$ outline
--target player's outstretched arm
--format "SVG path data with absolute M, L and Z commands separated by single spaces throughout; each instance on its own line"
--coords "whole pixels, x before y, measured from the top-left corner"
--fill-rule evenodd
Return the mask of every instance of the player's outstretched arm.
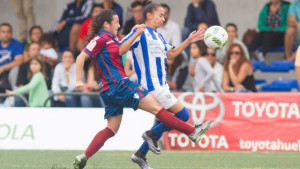
M 204 29 L 200 29 L 197 31 L 193 31 L 185 41 L 183 41 L 180 45 L 175 48 L 171 49 L 167 52 L 167 58 L 169 59 L 173 59 L 177 56 L 191 43 L 201 40 L 203 40 L 205 32 L 205 30 Z
M 137 38 L 138 37 L 145 31 L 146 27 L 144 24 L 140 24 L 142 25 L 137 25 L 135 26 L 136 30 L 133 31 L 132 34 L 130 34 L 125 37 L 125 40 L 120 46 L 119 51 L 119 55 L 121 56 L 127 52 L 127 50 L 128 52 L 131 46 Z M 127 41 L 126 39 L 127 37 L 128 39 Z
M 83 50 L 77 58 L 76 61 L 76 90 L 79 91 L 83 91 L 84 89 L 84 83 L 82 81 L 82 76 L 83 68 L 85 60 L 86 59 L 90 57 L 88 56 L 90 55 L 86 54 Z

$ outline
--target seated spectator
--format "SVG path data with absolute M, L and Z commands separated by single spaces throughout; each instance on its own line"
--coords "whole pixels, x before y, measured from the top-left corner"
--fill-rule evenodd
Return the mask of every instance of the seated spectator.
M 288 14 L 287 25 L 288 25 L 287 28 L 285 36 L 284 44 L 285 46 L 285 54 L 287 59 L 290 60 L 290 58 L 292 55 L 292 50 L 294 45 L 296 46 L 300 45 L 300 10 L 299 12 L 300 5 L 300 1 L 298 0 L 294 0 L 296 1 L 292 3 L 289 8 Z
M 255 92 L 257 91 L 255 87 L 254 76 L 254 72 L 252 66 L 250 62 L 246 57 L 243 48 L 238 44 L 233 44 L 228 48 L 227 52 L 224 65 L 223 87 L 224 90 L 230 92 L 246 92 L 250 91 Z
M 206 30 L 211 26 L 206 22 L 202 22 L 198 24 L 197 29 L 197 30 L 202 29 Z
M 28 55 L 24 57 L 24 62 L 20 65 L 18 75 L 17 82 L 17 86 L 20 87 L 21 87 L 29 83 L 29 79 L 27 78 L 27 74 L 30 64 L 29 60 L 30 61 L 33 58 L 37 57 L 40 59 L 41 59 L 40 52 L 40 47 L 39 43 L 35 43 L 35 42 L 29 45 L 27 53 L 28 53 Z M 45 72 L 47 77 L 46 82 L 48 89 L 51 89 L 51 70 L 52 70 L 50 65 L 47 63 L 42 61 L 44 65 Z
M 184 40 L 189 34 L 191 32 L 197 29 L 198 24 L 202 22 L 206 22 L 211 25 L 217 25 L 221 24 L 219 22 L 218 16 L 214 2 L 211 0 L 193 0 L 192 3 L 190 3 L 187 9 L 187 13 L 184 24 L 185 28 L 184 27 L 182 34 Z
M 103 4 L 94 4 L 92 10 L 91 17 L 83 22 L 80 29 L 77 45 L 77 49 L 80 51 L 82 51 L 85 46 L 85 39 L 88 33 L 89 28 L 92 21 L 95 16 L 99 15 L 103 8 Z
M 0 26 L 0 93 L 2 93 L 7 89 L 11 89 L 11 85 L 9 83 L 8 79 L 9 71 L 13 68 L 18 66 L 22 63 L 23 57 L 23 52 L 24 48 L 23 44 L 16 40 L 12 38 L 12 28 L 10 24 L 6 23 L 2 23 Z
M 137 82 L 137 75 L 134 68 L 134 63 L 132 53 L 132 51 L 128 51 L 126 54 L 125 58 L 124 69 L 126 74 L 129 78 L 131 81 L 136 82 Z
M 43 107 L 45 102 L 48 97 L 48 92 L 46 83 L 45 79 L 47 79 L 47 76 L 45 75 L 43 62 L 37 57 L 33 58 L 29 61 L 29 67 L 27 75 L 27 78 L 30 79 L 30 82 L 24 86 L 13 91 L 7 90 L 6 89 L 6 94 L 24 94 L 28 92 L 29 92 L 29 99 L 28 99 L 30 108 L 31 107 Z M 46 106 L 49 107 L 50 103 L 48 102 Z
M 77 43 L 79 31 L 80 31 L 80 26 L 89 16 L 91 12 L 93 1 L 91 0 L 74 0 L 76 1 L 70 3 L 65 7 L 62 15 L 55 29 L 55 33 L 58 44 L 61 50 L 68 48 L 72 51 L 75 51 Z
M 133 3 L 132 1 L 131 8 L 131 13 L 133 17 L 133 18 L 129 19 L 131 20 L 126 21 L 125 25 L 124 26 L 123 35 L 125 35 L 129 34 L 132 28 L 137 24 L 142 24 L 144 22 L 143 13 L 143 6 L 142 2 L 138 2 L 134 1 Z
M 208 54 L 207 48 L 204 42 L 205 41 L 199 41 L 191 44 L 190 55 L 195 59 L 196 59 L 195 69 L 194 82 L 194 91 L 197 92 L 212 92 L 210 85 L 212 81 L 215 85 L 218 91 L 221 92 L 223 91 L 220 84 L 217 79 L 216 74 L 208 60 L 209 55 L 215 55 L 215 53 L 212 49 Z
M 29 45 L 34 42 L 39 43 L 41 38 L 43 34 L 43 28 L 42 30 L 41 26 L 36 25 L 36 26 L 31 27 L 29 31 L 29 40 L 27 41 L 27 45 Z
M 164 11 L 164 16 L 165 20 L 163 25 L 161 26 L 163 27 L 158 28 L 157 31 L 162 34 L 163 38 L 164 36 L 165 41 L 175 46 L 179 46 L 182 41 L 180 26 L 177 23 L 170 19 L 170 10 L 171 10 L 169 6 L 168 5 L 163 3 L 163 4 L 160 5 L 163 7 Z
M 68 50 L 67 50 L 63 52 L 62 57 L 62 63 L 58 64 L 55 68 L 53 78 L 52 89 L 53 93 L 67 92 L 76 92 L 75 86 L 76 80 L 76 67 L 75 60 L 74 56 L 72 52 Z M 78 96 L 59 95 L 58 97 L 54 97 L 55 105 L 63 105 L 63 104 L 68 107 L 75 107 L 79 105 L 78 101 L 77 100 Z M 91 99 L 87 96 L 79 96 L 81 104 L 84 107 L 92 107 L 91 104 Z
M 53 35 L 48 33 L 43 35 L 40 41 L 41 47 L 40 54 L 42 57 L 42 61 L 48 63 L 53 69 L 57 63 L 59 59 L 56 50 L 54 48 L 55 40 L 53 36 Z
M 167 78 L 167 82 L 172 92 L 173 91 L 179 91 L 183 92 L 188 91 L 193 91 L 193 88 L 191 80 L 188 75 L 188 63 L 186 54 L 182 53 L 176 57 L 172 60 L 167 59 L 167 65 L 168 71 Z
M 268 53 L 270 47 L 274 47 L 283 46 L 284 44 L 284 40 L 285 32 L 287 28 L 287 21 L 289 6 L 289 2 L 288 2 L 281 0 L 272 0 L 266 4 L 260 13 L 259 17 L 258 26 L 259 32 L 254 38 L 249 47 L 249 50 L 252 56 L 254 53 L 258 48 L 260 45 L 262 48 L 262 53 L 263 57 L 266 57 L 267 51 Z M 263 59 L 258 57 L 259 61 Z
M 297 50 L 296 54 L 295 58 L 296 56 L 295 63 L 295 71 L 298 83 L 299 89 L 300 91 L 300 45 Z
M 242 46 L 243 49 L 247 59 L 250 60 L 250 58 L 248 50 L 246 46 L 243 42 L 238 39 L 238 29 L 236 24 L 232 23 L 228 23 L 225 28 L 227 32 L 228 36 L 228 42 L 222 49 L 218 50 L 217 51 L 217 59 L 220 63 L 224 63 L 226 55 L 226 52 L 228 48 L 231 44 L 236 43 Z
M 117 3 L 113 1 L 115 0 L 103 0 L 103 3 L 104 9 L 109 9 L 114 10 L 117 14 L 119 18 L 119 22 L 121 27 L 120 28 L 122 27 L 123 23 L 123 11 L 122 7 Z
M 218 85 L 221 86 L 222 86 L 223 76 L 223 65 L 218 62 L 216 58 L 216 51 L 210 48 L 207 48 L 207 55 L 205 57 L 211 65 L 215 73 Z M 215 92 L 219 91 L 218 90 L 216 87 L 216 86 L 212 81 L 210 85 L 212 91 Z

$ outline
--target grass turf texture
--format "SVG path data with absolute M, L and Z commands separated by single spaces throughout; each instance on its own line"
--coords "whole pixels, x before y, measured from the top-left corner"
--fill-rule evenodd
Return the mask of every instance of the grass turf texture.
M 248 152 L 212 152 L 190 151 L 163 151 L 161 155 L 154 155 L 153 153 L 149 153 L 148 158 L 148 163 L 155 169 L 296 169 L 300 169 L 300 153 L 286 153 L 278 152 L 274 153 Z M 81 153 L 83 151 L 49 151 L 15 150 L 0 150 L 0 169 L 71 169 L 73 168 L 72 164 L 75 156 Z M 130 157 L 133 152 L 125 151 L 100 151 L 89 160 L 85 169 L 139 169 L 139 167 L 131 162 Z

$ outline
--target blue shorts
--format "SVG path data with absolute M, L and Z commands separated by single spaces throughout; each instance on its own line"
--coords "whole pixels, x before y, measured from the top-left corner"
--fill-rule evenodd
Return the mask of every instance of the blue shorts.
M 141 99 L 147 95 L 148 91 L 139 85 L 129 80 L 129 78 L 124 78 L 117 84 L 112 87 L 112 86 L 107 90 L 103 92 L 100 93 L 101 97 L 103 100 L 105 104 L 105 114 L 104 118 L 106 119 L 111 116 L 115 116 L 122 115 L 123 113 L 123 108 L 126 107 L 130 107 L 134 109 L 134 110 L 138 109 L 138 105 Z

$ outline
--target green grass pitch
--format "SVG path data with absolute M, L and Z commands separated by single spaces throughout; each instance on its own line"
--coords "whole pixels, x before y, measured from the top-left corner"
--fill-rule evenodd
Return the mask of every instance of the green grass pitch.
M 155 155 L 149 152 L 148 159 L 148 163 L 155 169 L 300 169 L 300 153 L 289 153 L 277 152 L 273 153 L 249 152 L 214 152 L 192 151 L 163 151 L 161 155 Z M 72 169 L 72 165 L 74 157 L 83 151 L 49 151 L 17 150 L 0 150 L 0 169 Z M 136 165 L 131 162 L 130 157 L 133 152 L 127 151 L 100 151 L 89 160 L 86 169 L 140 169 Z

